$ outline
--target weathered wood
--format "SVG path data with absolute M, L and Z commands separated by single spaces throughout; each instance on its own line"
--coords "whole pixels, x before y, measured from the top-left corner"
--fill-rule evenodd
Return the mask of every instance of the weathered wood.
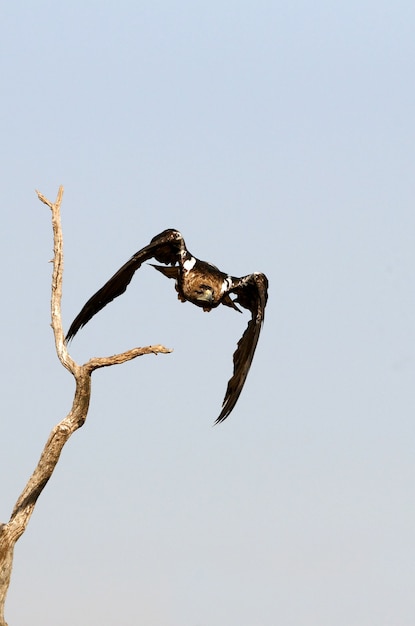
M 98 368 L 124 363 L 145 354 L 167 353 L 172 351 L 161 345 L 134 348 L 123 353 L 105 357 L 94 357 L 81 366 L 70 357 L 65 343 L 61 317 L 62 277 L 63 279 L 63 241 L 60 216 L 60 210 L 64 189 L 61 185 L 54 204 L 37 191 L 39 199 L 51 209 L 54 246 L 51 305 L 51 323 L 54 334 L 56 351 L 61 364 L 74 376 L 76 385 L 72 408 L 65 418 L 52 429 L 35 469 L 15 504 L 9 521 L 5 524 L 0 524 L 0 626 L 7 626 L 4 616 L 4 607 L 11 576 L 15 543 L 25 531 L 38 499 L 51 476 L 59 460 L 62 449 L 73 433 L 84 424 L 88 413 L 91 391 L 91 373 Z

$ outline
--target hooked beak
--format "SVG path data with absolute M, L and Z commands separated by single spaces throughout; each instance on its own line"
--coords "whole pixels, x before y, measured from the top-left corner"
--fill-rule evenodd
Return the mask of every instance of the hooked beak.
M 197 300 L 202 302 L 206 302 L 211 305 L 214 301 L 213 294 L 213 290 L 209 288 L 205 288 L 201 294 L 198 294 Z

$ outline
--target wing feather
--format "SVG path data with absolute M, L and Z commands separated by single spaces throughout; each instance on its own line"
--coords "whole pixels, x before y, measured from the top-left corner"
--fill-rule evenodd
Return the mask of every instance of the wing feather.
M 138 251 L 88 300 L 74 320 L 71 325 L 66 336 L 66 342 L 70 341 L 83 326 L 89 322 L 91 318 L 113 300 L 125 292 L 134 274 L 147 259 L 154 258 L 160 262 L 172 265 L 178 261 L 180 257 L 180 251 L 185 244 L 182 236 L 179 231 L 172 229 L 167 229 L 152 239 L 150 244 Z
M 267 298 L 268 280 L 264 274 L 256 273 L 240 279 L 234 279 L 234 286 L 229 290 L 237 294 L 236 302 L 251 311 L 252 316 L 247 327 L 238 343 L 233 358 L 234 367 L 233 374 L 228 384 L 220 415 L 216 420 L 215 424 L 219 423 L 227 418 L 235 406 L 245 383 L 255 352 L 264 319 L 264 314 Z

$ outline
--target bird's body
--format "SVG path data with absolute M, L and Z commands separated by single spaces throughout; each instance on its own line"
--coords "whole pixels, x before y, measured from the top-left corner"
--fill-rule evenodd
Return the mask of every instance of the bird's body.
M 203 308 L 204 311 L 209 311 L 223 303 L 239 311 L 238 307 L 233 303 L 228 294 L 229 289 L 232 285 L 234 279 L 230 276 L 222 272 L 212 264 L 191 257 L 178 266 L 168 267 L 153 265 L 153 267 L 169 278 L 174 278 L 176 281 L 176 288 L 179 299 L 183 302 L 187 301 Z
M 208 312 L 222 304 L 240 311 L 236 303 L 251 311 L 252 316 L 234 354 L 234 373 L 229 382 L 221 413 L 215 422 L 223 421 L 230 413 L 234 407 L 244 384 L 253 358 L 263 321 L 267 297 L 268 280 L 263 273 L 255 273 L 239 278 L 226 274 L 213 265 L 195 258 L 187 249 L 181 233 L 174 229 L 168 229 L 153 238 L 149 245 L 139 251 L 97 292 L 88 301 L 70 326 L 66 339 L 71 340 L 82 326 L 86 324 L 92 317 L 110 302 L 125 291 L 135 272 L 147 259 L 154 258 L 165 265 L 152 265 L 166 277 L 175 279 L 179 299 L 183 302 L 190 302 Z M 230 298 L 231 292 L 236 295 L 235 301 Z

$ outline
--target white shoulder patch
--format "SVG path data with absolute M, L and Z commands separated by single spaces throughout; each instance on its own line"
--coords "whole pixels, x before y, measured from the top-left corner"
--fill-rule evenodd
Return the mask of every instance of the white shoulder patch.
M 196 263 L 196 259 L 193 257 L 190 258 L 183 263 L 183 267 L 186 271 L 190 271 L 194 266 Z
M 224 280 L 222 284 L 221 291 L 221 293 L 223 293 L 229 290 L 232 286 L 233 282 L 231 277 L 229 276 L 227 276 Z

